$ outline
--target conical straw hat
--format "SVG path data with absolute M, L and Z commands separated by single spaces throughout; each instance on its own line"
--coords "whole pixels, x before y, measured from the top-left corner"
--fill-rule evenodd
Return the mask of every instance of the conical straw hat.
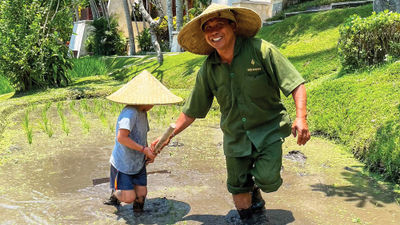
M 115 102 L 130 105 L 164 105 L 178 103 L 183 99 L 175 95 L 171 92 L 158 80 L 153 76 L 146 70 L 144 70 L 121 88 L 112 94 L 106 97 L 108 99 Z
M 259 15 L 251 9 L 242 7 L 232 7 L 213 3 L 203 11 L 200 15 L 196 17 L 184 26 L 178 35 L 178 41 L 181 47 L 190 52 L 197 54 L 204 55 L 208 55 L 215 50 L 206 42 L 202 29 L 202 25 L 207 21 L 212 18 L 224 18 L 229 19 L 236 23 L 236 34 L 240 36 L 247 37 L 253 37 L 259 30 L 261 26 L 261 19 Z M 233 13 L 234 18 L 235 19 L 231 18 Z

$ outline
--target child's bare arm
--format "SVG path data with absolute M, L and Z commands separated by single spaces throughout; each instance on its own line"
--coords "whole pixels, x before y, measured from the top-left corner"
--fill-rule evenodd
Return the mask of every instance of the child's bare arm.
M 133 150 L 135 150 L 143 153 L 147 156 L 146 157 L 152 160 L 156 157 L 155 156 L 149 147 L 140 145 L 134 141 L 128 136 L 130 132 L 129 130 L 125 129 L 119 129 L 118 131 L 117 138 L 118 142 L 123 145 Z

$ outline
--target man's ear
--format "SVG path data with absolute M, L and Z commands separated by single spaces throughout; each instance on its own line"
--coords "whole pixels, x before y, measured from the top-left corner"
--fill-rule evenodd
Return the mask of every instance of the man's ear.
M 233 31 L 236 32 L 237 30 L 237 24 L 234 22 L 230 22 L 230 26 L 231 25 Z

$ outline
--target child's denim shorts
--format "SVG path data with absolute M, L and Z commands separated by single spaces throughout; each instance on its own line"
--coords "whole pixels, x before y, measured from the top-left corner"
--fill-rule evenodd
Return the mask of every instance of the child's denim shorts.
M 146 166 L 144 166 L 140 172 L 134 175 L 131 175 L 123 173 L 119 171 L 112 165 L 111 164 L 110 171 L 110 188 L 114 190 L 133 190 L 135 185 L 143 186 L 147 186 L 147 177 Z

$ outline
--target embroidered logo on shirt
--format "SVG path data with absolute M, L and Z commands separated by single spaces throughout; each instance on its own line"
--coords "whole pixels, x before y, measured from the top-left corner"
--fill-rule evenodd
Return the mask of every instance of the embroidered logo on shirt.
M 261 68 L 248 68 L 247 70 L 248 72 L 261 71 Z
M 257 68 L 248 68 L 247 71 L 250 72 L 261 71 L 261 68 L 259 67 L 255 67 Z M 253 58 L 250 63 L 254 66 L 255 64 L 255 62 Z

